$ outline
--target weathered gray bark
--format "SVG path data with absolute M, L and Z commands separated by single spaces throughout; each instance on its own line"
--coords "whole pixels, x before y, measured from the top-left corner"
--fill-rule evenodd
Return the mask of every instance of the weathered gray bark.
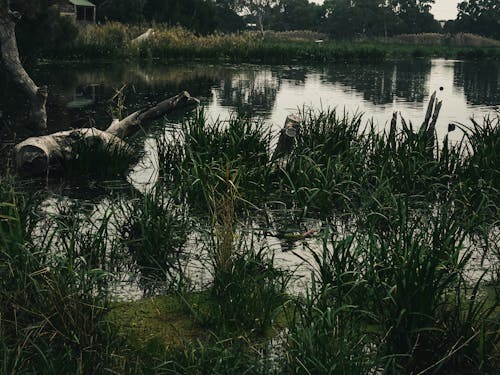
M 300 130 L 301 121 L 302 121 L 300 117 L 296 115 L 289 115 L 286 119 L 285 124 L 281 131 L 275 151 L 272 159 L 275 160 L 281 157 L 290 152 L 293 148 L 295 143 L 295 139 L 298 134 Z
M 152 37 L 153 37 L 155 33 L 153 29 L 151 28 L 150 27 L 147 31 L 140 35 L 136 38 L 131 41 L 132 44 L 140 44 L 148 40 Z
M 421 131 L 424 131 L 428 137 L 434 137 L 435 130 L 437 121 L 442 105 L 442 101 L 436 99 L 436 92 L 435 90 L 430 99 L 424 121 L 422 125 Z
M 140 130 L 141 125 L 154 120 L 177 109 L 183 108 L 199 104 L 199 100 L 191 96 L 188 92 L 184 91 L 177 95 L 163 101 L 151 108 L 144 110 L 135 112 L 120 121 L 115 121 L 107 128 L 107 132 L 120 138 L 124 138 Z
M 39 137 L 31 137 L 16 145 L 14 149 L 17 169 L 22 172 L 32 175 L 43 175 L 53 172 L 60 171 L 64 161 L 68 161 L 75 157 L 74 145 L 83 143 L 94 146 L 98 145 L 111 152 L 115 150 L 124 150 L 130 146 L 122 139 L 140 130 L 143 125 L 176 110 L 198 105 L 199 101 L 187 92 L 183 92 L 164 101 L 149 109 L 135 112 L 121 121 L 114 120 L 105 132 L 95 128 L 85 128 L 65 131 Z
M 11 11 L 7 0 L 0 0 L 0 38 L 1 54 L 4 65 L 13 80 L 27 96 L 31 107 L 29 117 L 30 124 L 40 130 L 46 129 L 47 125 L 46 103 L 48 91 L 46 86 L 38 87 L 27 73 L 20 62 L 15 33 L 16 22 L 20 19 L 20 14 L 16 12 Z
M 60 171 L 65 160 L 70 160 L 75 157 L 74 146 L 77 142 L 92 146 L 99 146 L 111 152 L 114 150 L 123 150 L 129 146 L 119 138 L 99 129 L 93 128 L 82 128 L 73 130 L 59 132 L 44 136 L 30 138 L 22 142 L 15 146 L 15 153 L 17 168 L 21 171 L 30 175 L 43 175 L 55 172 Z

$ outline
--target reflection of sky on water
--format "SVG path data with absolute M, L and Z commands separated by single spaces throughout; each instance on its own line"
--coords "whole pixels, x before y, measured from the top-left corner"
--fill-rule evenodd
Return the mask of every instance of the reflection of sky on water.
M 437 126 L 438 138 L 442 140 L 447 133 L 448 123 L 453 122 L 467 124 L 470 117 L 481 118 L 498 110 L 500 103 L 500 62 L 470 62 L 436 59 L 393 62 L 381 64 L 338 63 L 317 67 L 292 66 L 222 65 L 209 66 L 198 64 L 189 67 L 161 66 L 135 68 L 134 74 L 124 73 L 126 77 L 131 77 L 137 98 L 152 101 L 164 91 L 173 93 L 184 87 L 200 98 L 210 120 L 225 120 L 236 112 L 254 115 L 264 119 L 276 133 L 281 127 L 287 115 L 305 109 L 315 110 L 336 107 L 340 111 L 364 113 L 366 122 L 371 119 L 381 128 L 387 126 L 393 112 L 397 111 L 406 119 L 418 127 L 423 118 L 430 95 L 436 90 L 443 104 Z M 131 176 L 132 181 L 147 183 L 155 180 L 154 141 L 145 140 L 147 154 L 144 164 L 136 167 Z M 449 134 L 451 142 L 461 139 L 462 133 L 458 130 Z M 147 75 L 148 81 L 140 80 Z
M 258 111 L 276 130 L 280 128 L 287 115 L 302 108 L 323 109 L 334 107 L 353 113 L 358 112 L 365 113 L 365 120 L 372 119 L 380 126 L 384 126 L 390 120 L 392 112 L 397 111 L 405 118 L 418 125 L 423 118 L 429 98 L 433 91 L 438 91 L 438 97 L 444 101 L 437 127 L 438 134 L 441 139 L 447 132 L 447 124 L 451 122 L 466 123 L 470 117 L 480 118 L 494 111 L 500 105 L 499 66 L 492 69 L 496 75 L 480 78 L 481 72 L 477 71 L 473 64 L 446 60 L 432 60 L 423 71 L 420 66 L 413 72 L 407 67 L 406 72 L 401 72 L 401 66 L 397 64 L 370 70 L 369 75 L 346 77 L 346 66 L 342 66 L 343 71 L 333 75 L 328 71 L 336 68 L 309 69 L 302 82 L 291 78 L 284 79 L 280 72 L 270 73 L 254 76 L 254 87 L 263 88 L 262 80 L 272 87 L 280 86 L 274 97 L 260 90 L 254 90 L 249 93 L 254 96 L 267 94 L 269 100 L 274 102 L 271 109 L 267 111 Z M 239 99 L 232 101 L 224 100 L 224 85 L 212 87 L 212 96 L 208 99 L 207 108 L 211 118 L 226 118 L 237 106 L 248 102 L 249 92 L 242 89 L 244 78 L 240 75 L 233 78 L 236 82 L 232 85 L 241 88 L 246 102 Z M 451 137 L 459 138 L 460 134 L 456 132 Z M 473 74 L 475 85 L 469 82 Z
M 367 120 L 373 118 L 381 127 L 390 119 L 393 111 L 400 111 L 403 116 L 417 124 L 421 122 L 430 95 L 436 90 L 444 103 L 437 130 L 443 132 L 449 122 L 454 121 L 464 123 L 472 116 L 481 117 L 500 106 L 500 61 L 459 61 L 439 59 L 429 60 L 414 59 L 376 64 L 353 62 L 326 63 L 321 66 L 276 66 L 243 64 L 239 65 L 198 63 L 178 65 L 173 64 L 163 65 L 157 62 L 104 65 L 69 64 L 59 65 L 48 64 L 39 66 L 33 73 L 35 81 L 49 84 L 50 95 L 48 104 L 49 124 L 53 129 L 84 126 L 93 120 L 98 127 L 105 127 L 110 121 L 110 109 L 114 104 L 109 100 L 119 88 L 125 85 L 125 112 L 141 108 L 184 90 L 201 99 L 211 119 L 226 118 L 231 113 L 237 112 L 254 115 L 263 118 L 276 129 L 280 128 L 288 114 L 306 106 L 314 109 L 334 107 L 351 112 L 364 112 Z M 0 103 L 0 110 L 6 115 L 19 113 L 19 99 L 9 91 L 6 82 L 0 82 Z

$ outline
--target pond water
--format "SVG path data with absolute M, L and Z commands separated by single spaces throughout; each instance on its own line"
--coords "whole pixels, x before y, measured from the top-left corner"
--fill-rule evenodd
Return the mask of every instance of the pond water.
M 441 140 L 447 132 L 449 123 L 467 123 L 470 117 L 480 118 L 500 110 L 500 61 L 459 61 L 436 59 L 432 60 L 395 61 L 378 64 L 362 63 L 330 63 L 322 66 L 284 65 L 275 66 L 245 64 L 241 65 L 201 63 L 163 64 L 159 62 L 107 64 L 44 64 L 36 66 L 31 72 L 36 82 L 48 85 L 50 94 L 48 104 L 49 128 L 53 131 L 90 125 L 105 129 L 110 122 L 112 109 L 117 105 L 109 99 L 124 86 L 124 110 L 129 112 L 144 107 L 185 90 L 199 98 L 210 119 L 226 119 L 237 111 L 262 118 L 275 133 L 281 128 L 287 115 L 305 108 L 317 109 L 334 107 L 352 113 L 364 113 L 366 121 L 371 119 L 380 129 L 387 125 L 394 111 L 398 111 L 406 119 L 418 124 L 422 121 L 429 98 L 435 90 L 444 103 L 437 127 L 438 136 Z M 317 239 L 302 241 L 283 241 L 278 228 L 264 228 L 264 241 L 277 251 L 276 261 L 293 269 L 303 260 L 293 254 L 299 252 L 304 259 L 310 248 L 321 246 L 321 241 Z M 15 117 L 10 114 L 19 112 L 20 98 L 9 90 L 9 83 L 2 79 L 0 86 L 0 152 L 2 143 L 13 143 L 12 136 L 2 137 L 14 128 Z M 144 138 L 145 158 L 131 173 L 128 180 L 136 188 L 141 189 L 155 180 L 155 171 L 152 138 Z M 275 220 L 276 225 L 287 226 L 286 230 L 302 231 L 312 229 L 321 230 L 326 224 L 322 220 L 301 218 L 300 220 Z M 130 285 L 130 277 L 123 277 L 119 283 L 123 289 L 119 294 L 126 298 L 138 298 L 142 292 L 136 284 Z M 450 138 L 460 139 L 460 131 L 450 132 Z M 290 213 L 278 209 L 275 214 L 289 217 Z M 70 195 L 79 196 L 73 187 Z M 256 231 L 263 231 L 259 225 Z
M 284 65 L 275 66 L 242 64 L 238 65 L 202 63 L 165 64 L 158 62 L 143 63 L 83 64 L 41 64 L 30 70 L 36 82 L 48 84 L 50 95 L 48 104 L 49 126 L 53 129 L 84 126 L 91 121 L 100 127 L 105 127 L 109 122 L 110 97 L 125 84 L 125 103 L 129 111 L 170 96 L 184 89 L 199 98 L 211 118 L 224 118 L 236 111 L 248 113 L 262 118 L 277 129 L 281 127 L 287 115 L 302 107 L 320 108 L 337 107 L 352 112 L 362 112 L 382 127 L 390 118 L 393 111 L 399 111 L 407 119 L 420 124 L 430 95 L 435 91 L 444 102 L 438 126 L 438 133 L 445 134 L 449 122 L 466 123 L 470 117 L 481 117 L 500 108 L 500 61 L 461 61 L 434 59 L 434 60 L 390 61 L 377 64 L 350 62 L 329 63 L 322 66 Z M 0 90 L 0 112 L 4 118 L 18 110 L 20 101 L 11 91 Z M 1 79 L 0 88 L 5 88 L 8 84 Z

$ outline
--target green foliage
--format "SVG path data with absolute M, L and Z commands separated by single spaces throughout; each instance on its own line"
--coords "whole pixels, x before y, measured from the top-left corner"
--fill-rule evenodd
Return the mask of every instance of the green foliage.
M 429 11 L 429 4 L 434 0 L 404 1 L 363 0 L 353 1 L 337 0 L 327 0 L 324 4 L 324 10 L 325 14 L 323 27 L 325 31 L 334 36 L 340 38 L 350 38 L 358 36 L 388 36 L 403 33 L 412 33 L 435 32 L 440 30 L 440 26 Z
M 157 0 L 147 0 L 144 12 L 146 20 L 172 25 L 170 26 L 180 25 L 198 33 L 206 34 L 214 32 L 218 26 L 217 21 L 216 7 L 213 2 L 200 0 L 169 0 L 165 1 Z
M 275 30 L 283 30 L 287 31 L 292 30 L 319 30 L 319 24 L 322 20 L 323 14 L 323 10 L 320 5 L 310 2 L 307 0 L 280 0 L 278 5 L 273 10 L 270 23 L 270 29 Z
M 312 295 L 308 295 L 303 303 L 298 303 L 297 314 L 291 324 L 289 333 L 286 338 L 285 350 L 287 354 L 282 369 L 284 373 L 295 374 L 337 374 L 342 375 L 346 374 L 361 375 L 369 373 L 376 363 L 373 355 L 367 352 L 369 341 L 368 336 L 362 332 L 363 327 L 360 323 L 359 314 L 352 306 L 344 305 L 337 309 L 330 307 L 317 305 L 316 291 L 313 286 Z
M 274 325 L 285 304 L 289 298 L 286 293 L 287 285 L 290 277 L 286 271 L 275 268 L 273 258 L 267 255 L 265 248 L 255 251 L 252 243 L 248 249 L 236 249 L 231 259 L 231 265 L 225 269 L 215 269 L 212 290 L 214 301 L 210 305 L 207 318 L 209 324 L 221 331 L 242 331 L 257 334 L 267 333 Z
M 498 251 L 495 240 L 498 222 L 498 128 L 498 118 L 489 118 L 466 129 L 463 142 L 438 144 L 430 126 L 415 129 L 410 123 L 394 121 L 386 133 L 377 133 L 370 125 L 362 127 L 362 118 L 332 110 L 303 113 L 303 123 L 291 153 L 272 160 L 269 134 L 259 124 L 246 117 L 210 124 L 201 113 L 184 123 L 175 143 L 163 136 L 157 139 L 162 177 L 154 188 L 133 199 L 110 197 L 110 207 L 123 206 L 116 213 L 100 207 L 90 212 L 82 207 L 63 204 L 61 210 L 42 210 L 36 199 L 16 194 L 11 181 L 0 181 L 0 370 L 4 373 L 165 373 L 198 374 L 229 373 L 364 374 L 373 372 L 396 373 L 494 373 L 498 365 Z M 324 219 L 321 245 L 297 253 L 311 266 L 312 282 L 298 296 L 290 297 L 290 271 L 277 268 L 271 250 L 253 229 L 270 200 L 294 211 Z M 119 304 L 108 315 L 114 280 L 112 271 L 147 272 L 160 270 L 166 293 L 173 292 L 165 275 L 174 268 L 182 281 L 187 280 L 186 268 L 180 267 L 187 244 L 208 254 L 195 259 L 213 276 L 195 293 L 187 291 L 184 283 L 174 283 L 176 295 Z M 206 217 L 210 211 L 211 225 L 198 232 L 185 219 L 193 206 Z M 249 216 L 247 226 L 239 219 Z M 191 235 L 199 241 L 186 242 Z
M 113 140 L 107 140 L 97 136 L 91 136 L 79 139 L 74 142 L 71 149 L 74 156 L 69 160 L 63 160 L 62 165 L 62 172 L 66 177 L 76 180 L 89 178 L 95 180 L 113 179 L 126 176 L 124 175 L 138 159 L 138 155 L 134 153 L 131 147 L 117 139 Z
M 500 39 L 500 34 L 498 21 L 500 18 L 500 9 L 496 0 L 467 0 L 459 2 L 457 19 L 450 25 L 447 26 L 454 31 L 468 32 L 490 37 Z
M 117 21 L 125 23 L 138 23 L 144 21 L 144 12 L 145 0 L 99 0 L 94 2 L 97 8 L 96 13 L 99 21 Z
M 36 58 L 41 55 L 53 53 L 53 51 L 63 49 L 72 43 L 76 38 L 78 34 L 78 29 L 74 21 L 66 17 L 60 17 L 57 10 L 53 7 L 49 5 L 47 0 L 41 1 L 20 0 L 18 1 L 11 1 L 11 8 L 21 13 L 23 17 L 16 27 L 16 37 L 21 55 L 26 58 Z
M 186 215 L 182 208 L 176 207 L 160 185 L 155 185 L 152 189 L 141 196 L 125 203 L 120 216 L 125 217 L 126 221 L 121 228 L 122 236 L 126 246 L 138 268 L 141 276 L 141 283 L 146 290 L 150 290 L 152 286 L 160 284 L 162 290 L 170 290 L 182 288 L 185 284 L 183 269 L 185 259 L 184 247 L 187 237 L 189 224 Z
M 364 40 L 352 42 L 326 40 L 321 43 L 313 43 L 318 39 L 327 39 L 325 34 L 304 31 L 282 32 L 264 32 L 264 40 L 255 32 L 249 32 L 230 34 L 216 34 L 201 36 L 180 27 L 171 27 L 164 25 L 156 26 L 154 35 L 146 42 L 137 45 L 131 41 L 145 31 L 145 27 L 127 25 L 116 23 L 108 23 L 104 25 L 88 26 L 81 30 L 76 41 L 67 47 L 46 55 L 47 57 L 84 60 L 104 58 L 134 58 L 187 59 L 211 59 L 235 61 L 265 61 L 279 63 L 286 63 L 293 61 L 325 62 L 329 61 L 360 60 L 381 61 L 392 58 L 402 58 L 411 56 L 428 57 L 434 56 L 465 59 L 488 58 L 499 59 L 500 49 L 484 40 L 480 44 L 476 38 L 458 36 L 454 38 L 436 37 L 432 39 L 436 43 L 430 43 L 425 35 L 409 38 L 395 38 L 376 42 Z M 446 43 L 439 40 L 451 40 Z
M 32 211 L 25 208 L 19 210 L 24 200 L 3 184 L 0 223 L 0 272 L 1 276 L 0 299 L 0 369 L 6 373 L 29 373 L 80 372 L 98 372 L 113 361 L 111 353 L 102 350 L 114 337 L 102 323 L 108 300 L 106 284 L 110 281 L 109 262 L 114 256 L 114 243 L 108 241 L 108 221 L 106 216 L 99 227 L 83 229 L 74 218 L 62 217 L 56 219 L 45 228 L 43 221 L 30 222 L 22 213 Z M 28 218 L 35 220 L 33 212 Z M 39 208 L 35 205 L 32 210 Z
M 234 181 L 238 188 L 238 193 L 243 200 L 248 200 L 260 196 L 264 190 L 270 170 L 266 167 L 269 163 L 269 154 L 270 136 L 264 129 L 262 123 L 256 122 L 248 118 L 233 118 L 227 123 L 219 121 L 210 124 L 206 121 L 203 111 L 183 124 L 184 143 L 172 142 L 163 138 L 158 139 L 158 146 L 160 174 L 169 180 L 178 189 L 182 199 L 187 198 L 192 206 L 198 208 L 209 208 L 212 194 L 224 192 L 227 187 L 225 183 L 227 175 L 234 176 Z

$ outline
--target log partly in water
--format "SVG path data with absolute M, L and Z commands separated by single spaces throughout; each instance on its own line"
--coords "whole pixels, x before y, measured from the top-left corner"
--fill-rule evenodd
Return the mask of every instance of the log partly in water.
M 83 143 L 93 146 L 101 146 L 107 150 L 123 150 L 130 146 L 122 139 L 139 131 L 142 126 L 150 122 L 176 110 L 192 107 L 199 104 L 199 100 L 191 96 L 188 92 L 185 91 L 162 102 L 151 108 L 135 112 L 120 121 L 116 120 L 104 131 L 94 128 L 84 128 L 59 132 L 44 136 L 28 138 L 14 147 L 17 170 L 30 175 L 43 175 L 61 170 L 63 163 L 76 157 L 73 149 L 74 145 Z

